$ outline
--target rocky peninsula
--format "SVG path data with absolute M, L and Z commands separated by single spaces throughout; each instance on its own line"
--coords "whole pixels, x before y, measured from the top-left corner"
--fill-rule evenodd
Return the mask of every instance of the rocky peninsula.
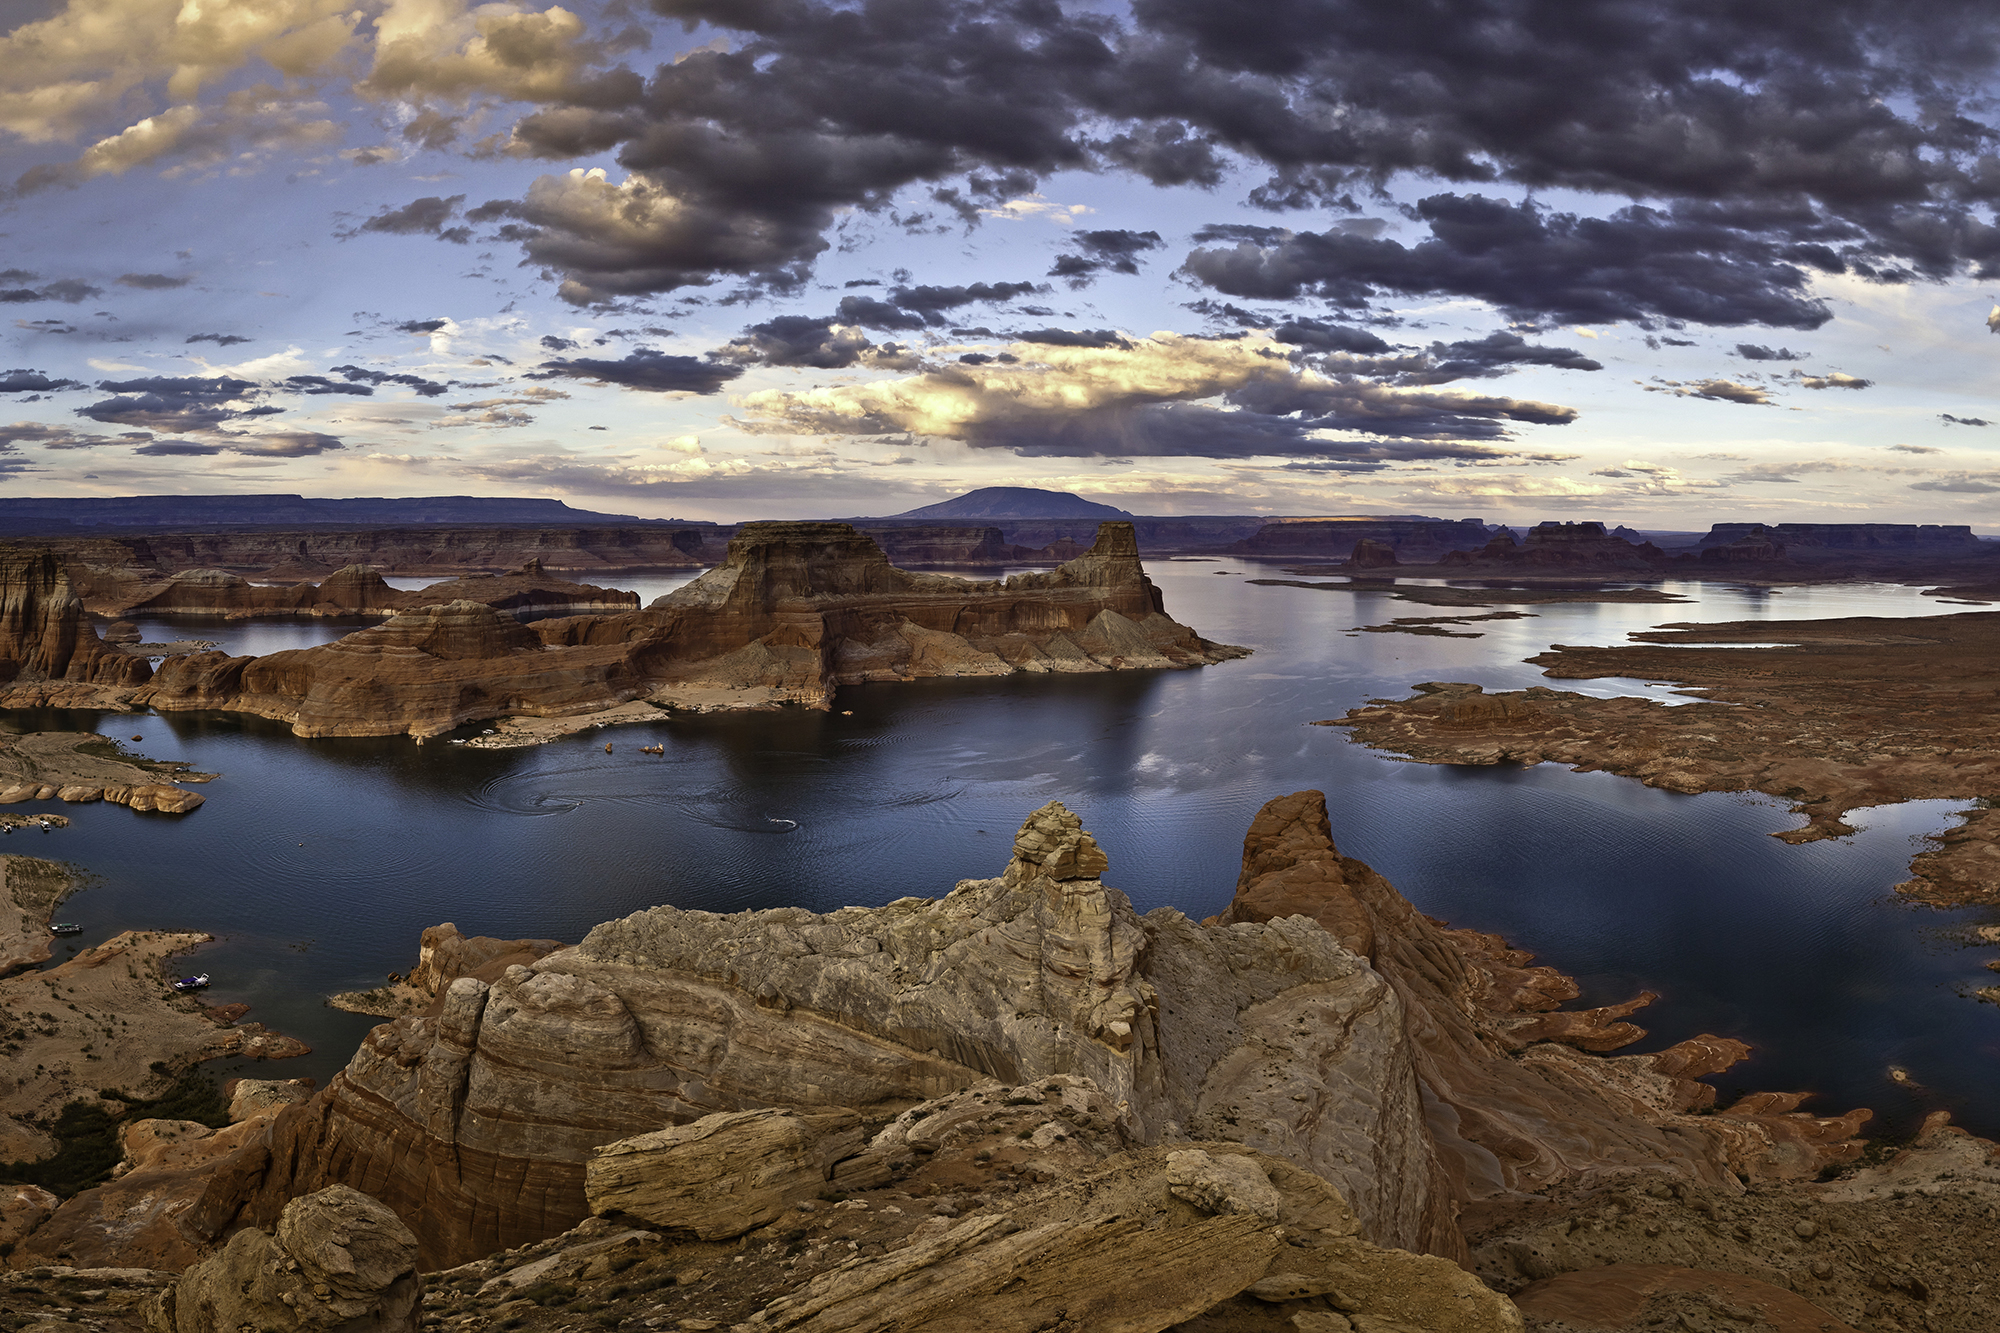
M 104 801 L 140 810 L 182 815 L 204 804 L 204 797 L 174 784 L 209 782 L 218 775 L 196 771 L 186 763 L 157 761 L 126 752 L 116 740 L 92 733 L 62 732 L 13 734 L 0 731 L 0 805 L 57 800 L 73 803 Z
M 1129 523 L 1106 523 L 1090 551 L 1049 571 L 982 583 L 897 569 L 871 539 L 842 523 L 761 523 L 739 530 L 723 564 L 642 611 L 545 619 L 528 626 L 488 601 L 456 600 L 399 611 L 380 624 L 319 647 L 245 658 L 208 650 L 170 656 L 155 670 L 102 644 L 53 554 L 16 552 L 0 568 L 7 598 L 0 624 L 0 705 L 233 711 L 282 720 L 301 736 L 408 734 L 420 740 L 496 718 L 565 719 L 567 729 L 656 715 L 658 709 L 829 707 L 839 684 L 927 677 L 1196 667 L 1247 655 L 1245 649 L 1210 642 L 1166 615 L 1160 594 L 1143 572 Z M 533 742 L 565 727 L 520 728 L 509 739 Z
M 1974 612 L 1926 617 L 1734 622 L 1670 626 L 1633 636 L 1640 644 L 1616 647 L 1556 647 L 1529 660 L 1557 678 L 1632 678 L 1671 686 L 1702 701 L 1672 705 L 1636 697 L 1598 698 L 1541 687 L 1489 694 L 1471 683 L 1432 683 L 1404 700 L 1378 700 L 1320 725 L 1347 726 L 1359 741 L 1425 762 L 1471 764 L 1556 762 L 1629 776 L 1674 791 L 1756 791 L 1792 801 L 1806 823 L 1779 836 L 1797 843 L 1852 833 L 1842 816 L 1856 808 L 1915 799 L 1963 799 L 1974 803 L 1959 826 L 1938 835 L 1936 847 L 1915 857 L 1903 894 L 1938 906 L 2000 902 L 2000 825 L 1989 802 L 2000 793 L 2000 723 L 1992 708 L 1992 664 L 2000 650 L 2000 613 Z

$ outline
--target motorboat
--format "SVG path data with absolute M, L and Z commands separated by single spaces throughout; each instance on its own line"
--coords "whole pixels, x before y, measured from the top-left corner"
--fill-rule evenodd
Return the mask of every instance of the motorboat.
M 171 980 L 170 985 L 177 992 L 191 992 L 205 988 L 210 985 L 210 978 L 208 974 L 200 974 L 191 976 L 184 976 Z
M 83 933 L 84 928 L 81 924 L 70 922 L 54 922 L 49 925 L 50 934 L 58 936 L 73 936 Z

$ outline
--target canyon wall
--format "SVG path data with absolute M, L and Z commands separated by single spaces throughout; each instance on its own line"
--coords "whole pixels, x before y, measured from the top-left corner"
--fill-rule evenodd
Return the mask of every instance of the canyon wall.
M 145 659 L 127 656 L 105 645 L 87 618 L 60 561 L 47 549 L 0 546 L 0 686 L 9 686 L 21 696 L 20 703 L 57 701 L 67 693 L 64 685 L 125 687 L 144 683 L 152 673 Z

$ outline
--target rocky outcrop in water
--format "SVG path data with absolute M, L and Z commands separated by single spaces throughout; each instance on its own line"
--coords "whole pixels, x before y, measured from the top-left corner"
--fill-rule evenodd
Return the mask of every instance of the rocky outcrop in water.
M 1635 543 L 1607 532 L 1601 522 L 1544 522 L 1530 529 L 1525 541 L 1517 545 L 1510 530 L 1503 530 L 1477 550 L 1456 550 L 1440 558 L 1437 564 L 1454 568 L 1493 568 L 1527 571 L 1655 572 L 1672 564 L 1671 557 L 1650 542 Z
M 469 576 L 409 592 L 391 587 L 374 567 L 356 564 L 338 570 L 319 583 L 303 582 L 285 586 L 254 582 L 220 568 L 181 571 L 160 582 L 121 582 L 99 587 L 86 606 L 100 616 L 175 615 L 245 619 L 382 615 L 460 600 L 476 601 L 516 616 L 637 610 L 639 599 L 630 592 L 570 582 L 547 575 L 538 559 L 508 574 Z
M 697 710 L 801 704 L 826 708 L 839 684 L 936 676 L 1192 667 L 1245 655 L 1246 650 L 1209 642 L 1169 618 L 1141 566 L 1128 524 L 1108 524 L 1090 552 L 1051 571 L 981 583 L 896 569 L 873 542 L 844 523 L 750 524 L 733 540 L 725 564 L 640 612 L 543 620 L 528 628 L 482 602 L 458 601 L 404 612 L 332 644 L 247 659 L 212 651 L 169 657 L 150 684 L 127 698 L 162 710 L 221 709 L 284 720 L 300 735 L 438 735 L 464 724 L 504 716 L 585 716 L 636 700 Z

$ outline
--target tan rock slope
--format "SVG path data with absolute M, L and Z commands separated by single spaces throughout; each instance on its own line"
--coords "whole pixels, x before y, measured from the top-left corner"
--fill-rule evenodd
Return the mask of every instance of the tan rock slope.
M 116 651 L 104 644 L 87 621 L 60 561 L 49 550 L 0 545 L 0 691 L 5 693 L 9 706 L 61 705 L 73 696 L 87 696 L 92 686 L 122 687 L 143 684 L 151 676 L 146 661 Z
M 1867 1112 L 1825 1120 L 1796 1113 L 1797 1097 L 1761 1096 L 1705 1116 L 1715 1094 L 1695 1077 L 1727 1067 L 1748 1048 L 1720 1038 L 1700 1038 L 1649 1057 L 1587 1055 L 1637 1038 L 1623 1007 L 1559 1014 L 1575 985 L 1492 938 L 1431 923 L 1365 865 L 1337 854 L 1318 792 L 1274 800 L 1251 828 L 1237 900 L 1223 917 L 1201 925 L 1168 908 L 1141 916 L 1104 879 L 1106 856 L 1071 813 L 1053 803 L 1029 817 L 1001 877 L 963 882 L 945 896 L 821 914 L 788 908 L 726 916 L 660 907 L 596 927 L 583 942 L 485 980 L 453 979 L 432 1014 L 378 1026 L 332 1084 L 218 1165 L 210 1225 L 271 1224 L 287 1199 L 347 1182 L 387 1202 L 423 1240 L 426 1264 L 453 1263 L 559 1231 L 588 1214 L 588 1169 L 599 1146 L 715 1115 L 786 1107 L 879 1123 L 917 1103 L 991 1080 L 1013 1085 L 1058 1075 L 1089 1079 L 1136 1145 L 1207 1139 L 1238 1142 L 1332 1181 L 1373 1243 L 1462 1257 L 1461 1206 L 1638 1171 L 1727 1190 L 1743 1179 L 1808 1178 L 1860 1151 L 1852 1137 Z

